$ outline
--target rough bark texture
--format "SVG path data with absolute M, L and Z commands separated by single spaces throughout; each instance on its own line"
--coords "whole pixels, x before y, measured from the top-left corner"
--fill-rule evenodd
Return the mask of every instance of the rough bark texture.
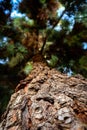
M 70 77 L 66 75 L 62 74 L 54 69 L 51 69 L 44 64 L 44 63 L 36 62 L 38 63 L 34 63 L 33 71 L 31 73 L 27 78 L 20 82 L 16 89 L 16 92 L 12 95 L 9 103 L 7 109 L 2 118 L 2 122 L 0 124 L 0 130 L 87 130 L 87 80 L 80 76 L 74 77 Z

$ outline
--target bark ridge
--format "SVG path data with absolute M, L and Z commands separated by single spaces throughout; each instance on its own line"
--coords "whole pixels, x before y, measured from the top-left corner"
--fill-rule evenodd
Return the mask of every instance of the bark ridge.
M 46 64 L 39 62 L 35 62 L 37 63 L 34 63 L 32 72 L 30 73 L 28 77 L 21 81 L 16 88 L 16 92 L 12 95 L 9 103 L 7 109 L 2 118 L 2 122 L 0 124 L 0 130 L 87 130 L 87 80 L 80 76 L 79 75 L 75 77 L 70 77 L 61 73 L 54 69 L 50 69 L 50 68 L 46 66 Z

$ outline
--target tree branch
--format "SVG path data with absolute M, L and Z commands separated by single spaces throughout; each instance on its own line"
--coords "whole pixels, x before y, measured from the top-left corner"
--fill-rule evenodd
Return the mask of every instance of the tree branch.
M 66 2 L 65 9 L 60 16 L 56 21 L 51 30 L 52 33 L 52 31 L 57 25 L 60 21 L 67 10 L 69 6 L 69 4 L 70 3 Z M 43 51 L 46 44 L 47 39 L 49 36 L 50 35 L 46 35 L 44 38 L 43 43 L 43 45 L 41 49 L 41 54 L 43 54 Z M 50 34 L 51 34 L 51 33 L 50 32 Z

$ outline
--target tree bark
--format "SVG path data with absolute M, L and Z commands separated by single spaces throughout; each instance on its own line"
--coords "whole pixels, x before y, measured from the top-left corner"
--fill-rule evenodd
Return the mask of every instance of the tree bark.
M 5 113 L 3 114 L 1 123 L 0 124 L 0 130 L 87 130 L 87 79 L 85 79 L 81 76 L 79 75 L 75 77 L 74 76 L 70 77 L 61 73 L 54 69 L 49 68 L 45 63 L 39 62 L 35 62 L 37 63 L 34 63 L 32 72 L 28 75 L 28 77 L 21 81 L 20 82 L 16 88 L 16 92 L 12 95 Z

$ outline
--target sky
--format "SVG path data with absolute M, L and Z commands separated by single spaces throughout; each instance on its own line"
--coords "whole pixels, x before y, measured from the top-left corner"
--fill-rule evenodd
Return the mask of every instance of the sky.
M 12 18 L 16 17 L 20 17 L 24 16 L 20 13 L 18 11 L 16 8 L 17 4 L 22 0 L 12 0 L 14 5 L 13 9 L 13 13 L 12 11 L 11 16 Z

